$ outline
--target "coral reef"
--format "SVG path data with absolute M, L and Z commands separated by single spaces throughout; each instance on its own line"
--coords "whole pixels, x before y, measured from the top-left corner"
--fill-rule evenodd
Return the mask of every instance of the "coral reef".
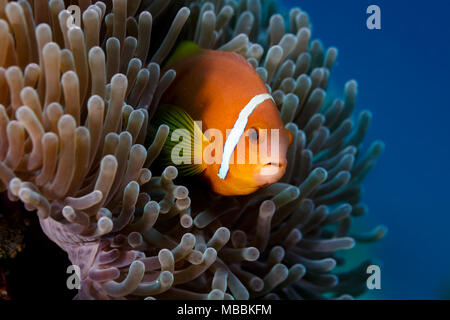
M 6 195 L 2 194 L 1 198 L 2 210 L 0 213 L 0 262 L 6 259 L 13 259 L 18 253 L 22 251 L 25 246 L 24 239 L 24 232 L 30 224 L 29 218 L 24 213 L 20 204 L 9 201 Z
M 9 258 L 13 258 L 23 249 L 24 245 L 24 240 L 22 226 L 12 225 L 4 219 L 0 219 L 0 259 Z
M 353 248 L 355 241 L 367 242 L 379 240 L 386 230 L 381 226 L 366 234 L 349 234 L 352 219 L 364 215 L 367 210 L 361 199 L 361 183 L 383 149 L 382 142 L 374 142 L 365 154 L 361 154 L 361 146 L 371 118 L 369 111 L 361 111 L 355 125 L 352 119 L 357 89 L 356 81 L 346 83 L 344 100 L 326 101 L 326 88 L 337 50 L 333 47 L 325 51 L 320 41 L 311 41 L 308 14 L 294 7 L 286 20 L 275 11 L 274 1 L 174 1 L 158 0 L 95 2 L 84 0 L 73 2 L 60 0 L 7 2 L 2 0 L 0 4 L 0 171 L 1 187 L 12 201 L 21 200 L 29 211 L 37 211 L 42 229 L 48 237 L 68 253 L 70 261 L 81 268 L 81 286 L 76 299 L 243 299 L 349 298 L 364 291 L 366 262 L 354 270 L 340 274 L 333 272 L 335 265 L 345 263 L 334 254 L 337 250 Z M 202 47 L 235 52 L 245 57 L 265 81 L 294 140 L 288 152 L 288 169 L 281 181 L 248 196 L 226 197 L 214 195 L 188 179 L 175 182 L 178 173 L 175 167 L 167 167 L 156 177 L 150 169 L 168 135 L 168 127 L 161 126 L 154 137 L 148 138 L 148 124 L 162 96 L 177 74 L 171 70 L 163 71 L 161 66 L 179 40 L 193 40 Z M 70 14 L 65 8 L 75 3 L 81 7 L 83 28 L 67 27 Z

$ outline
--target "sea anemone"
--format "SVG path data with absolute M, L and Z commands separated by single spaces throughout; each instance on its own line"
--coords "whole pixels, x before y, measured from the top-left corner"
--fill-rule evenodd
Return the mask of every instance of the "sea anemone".
M 310 41 L 310 27 L 308 15 L 295 7 L 286 18 L 276 12 L 275 2 L 254 0 L 178 1 L 155 0 L 98 2 L 78 1 L 82 14 L 82 28 L 68 26 L 69 12 L 65 9 L 75 1 L 34 1 L 34 8 L 27 0 L 14 2 L 0 1 L 0 186 L 12 201 L 21 200 L 28 211 L 37 211 L 42 229 L 48 237 L 66 251 L 71 262 L 80 268 L 81 286 L 76 299 L 239 299 L 349 298 L 364 291 L 367 262 L 353 270 L 340 274 L 333 272 L 335 265 L 345 263 L 334 254 L 337 250 L 353 248 L 355 241 L 369 242 L 383 237 L 385 229 L 381 226 L 366 234 L 349 234 L 351 219 L 366 214 L 366 206 L 361 203 L 361 183 L 383 149 L 382 142 L 374 142 L 365 154 L 361 155 L 361 146 L 372 116 L 368 111 L 361 112 L 355 125 L 351 118 L 355 104 L 357 85 L 353 80 L 345 85 L 345 99 L 327 99 L 326 90 L 331 69 L 337 55 L 335 47 L 325 50 L 319 41 Z M 236 197 L 217 196 L 186 178 L 183 186 L 175 183 L 178 173 L 176 167 L 167 167 L 156 177 L 150 169 L 170 132 L 167 126 L 160 126 L 155 136 L 148 137 L 148 124 L 164 93 L 176 76 L 173 70 L 162 72 L 161 66 L 179 40 L 190 40 L 205 48 L 232 51 L 244 56 L 264 80 L 279 108 L 283 120 L 294 139 L 288 153 L 288 167 L 281 181 L 248 196 Z

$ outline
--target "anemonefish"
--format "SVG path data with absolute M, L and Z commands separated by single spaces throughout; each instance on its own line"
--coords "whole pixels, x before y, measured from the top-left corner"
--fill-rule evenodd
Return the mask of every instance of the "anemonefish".
M 292 139 L 289 131 L 285 129 L 278 109 L 265 84 L 253 67 L 241 56 L 235 53 L 202 49 L 191 42 L 182 42 L 166 64 L 165 68 L 176 70 L 175 80 L 164 94 L 153 121 L 157 124 L 168 124 L 171 135 L 176 129 L 183 128 L 194 134 L 200 132 L 201 137 L 200 144 L 193 144 L 201 147 L 200 160 L 194 158 L 198 153 L 192 149 L 191 163 L 183 163 L 177 166 L 183 174 L 199 174 L 205 178 L 214 192 L 224 195 L 244 195 L 252 193 L 262 187 L 275 183 L 284 175 L 287 163 L 286 154 Z M 182 140 L 169 136 L 163 151 L 168 162 L 174 159 L 173 147 Z M 216 161 L 207 161 L 204 157 L 205 151 L 211 152 Z M 238 161 L 239 149 L 244 145 L 244 150 L 244 161 Z M 207 135 L 213 129 L 222 135 L 223 139 L 217 136 Z

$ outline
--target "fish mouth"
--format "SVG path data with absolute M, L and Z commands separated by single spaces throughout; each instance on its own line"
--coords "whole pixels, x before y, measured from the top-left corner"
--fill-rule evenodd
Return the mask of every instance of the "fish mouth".
M 286 165 L 286 163 L 282 162 L 269 162 L 263 165 L 265 166 L 262 167 L 279 167 L 279 168 L 287 166 Z
M 271 184 L 277 181 L 284 175 L 286 168 L 287 162 L 285 161 L 282 161 L 278 162 L 268 162 L 263 165 L 260 170 L 258 174 L 258 179 L 260 183 L 266 185 Z
M 280 160 L 282 161 L 274 162 L 269 162 L 265 163 L 262 167 L 262 169 L 274 169 L 278 170 L 283 169 L 283 170 L 285 169 L 287 165 L 287 161 L 285 160 Z

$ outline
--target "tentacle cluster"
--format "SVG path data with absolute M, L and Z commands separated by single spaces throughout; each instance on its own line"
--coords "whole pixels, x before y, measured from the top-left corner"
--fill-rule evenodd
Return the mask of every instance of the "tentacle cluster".
M 274 2 L 254 0 L 181 1 L 149 0 L 135 1 L 115 0 L 111 3 L 79 1 L 82 12 L 82 28 L 67 28 L 69 0 L 35 1 L 33 7 L 25 0 L 0 3 L 0 91 L 0 181 L 11 200 L 21 200 L 29 211 L 37 210 L 44 232 L 68 253 L 70 260 L 81 268 L 82 286 L 77 297 L 83 299 L 178 299 L 321 298 L 326 293 L 334 297 L 350 298 L 346 293 L 358 293 L 362 290 L 364 265 L 346 274 L 333 273 L 334 266 L 343 262 L 334 255 L 336 251 L 353 247 L 356 241 L 371 242 L 382 237 L 386 231 L 382 226 L 366 234 L 349 234 L 351 219 L 365 214 L 367 209 L 361 202 L 361 182 L 383 149 L 382 142 L 374 142 L 365 154 L 361 155 L 361 145 L 371 118 L 369 111 L 361 112 L 355 126 L 352 118 L 357 88 L 355 80 L 346 83 L 344 99 L 326 100 L 326 88 L 337 50 L 332 47 L 325 52 L 320 41 L 312 41 L 308 15 L 299 9 L 291 9 L 287 19 L 275 12 Z M 246 197 L 219 197 L 187 181 L 188 188 L 175 183 L 178 173 L 175 167 L 168 167 L 158 176 L 153 176 L 150 169 L 169 133 L 167 126 L 161 126 L 152 141 L 147 141 L 148 124 L 163 94 L 176 76 L 173 70 L 162 72 L 160 67 L 178 40 L 193 40 L 202 47 L 235 52 L 245 57 L 266 83 L 280 110 L 282 119 L 294 138 L 288 154 L 288 168 L 282 181 Z

